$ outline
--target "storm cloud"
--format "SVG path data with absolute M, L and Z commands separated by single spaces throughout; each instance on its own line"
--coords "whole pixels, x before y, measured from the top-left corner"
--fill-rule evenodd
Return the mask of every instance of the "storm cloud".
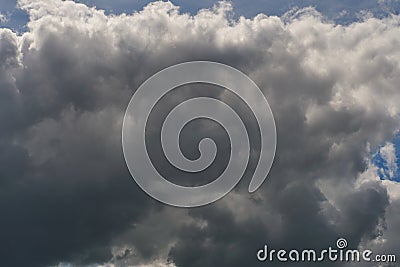
M 134 14 L 106 15 L 103 11 L 70 1 L 20 0 L 18 5 L 29 13 L 28 31 L 20 35 L 8 29 L 0 29 L 0 225 L 0 258 L 3 266 L 47 266 L 68 263 L 78 266 L 95 264 L 109 266 L 257 266 L 256 253 L 265 244 L 275 248 L 324 248 L 334 245 L 338 237 L 347 238 L 350 247 L 369 248 L 381 253 L 398 253 L 400 231 L 399 224 L 400 200 L 398 183 L 379 180 L 377 168 L 370 164 L 371 154 L 392 138 L 400 128 L 400 17 L 395 15 L 380 19 L 367 17 L 360 21 L 344 26 L 326 20 L 321 14 L 310 8 L 276 17 L 261 14 L 249 19 L 233 17 L 234 8 L 227 2 L 221 2 L 212 9 L 200 10 L 196 15 L 182 14 L 171 2 L 154 2 Z M 210 60 L 230 65 L 249 75 L 265 94 L 275 117 L 278 139 L 275 161 L 267 180 L 259 190 L 252 194 L 246 192 L 250 179 L 246 176 L 235 190 L 222 199 L 205 207 L 186 209 L 169 207 L 150 198 L 134 183 L 125 165 L 121 144 L 121 132 L 123 116 L 130 98 L 143 81 L 158 71 L 174 64 L 194 60 Z M 202 134 L 194 126 L 192 133 Z

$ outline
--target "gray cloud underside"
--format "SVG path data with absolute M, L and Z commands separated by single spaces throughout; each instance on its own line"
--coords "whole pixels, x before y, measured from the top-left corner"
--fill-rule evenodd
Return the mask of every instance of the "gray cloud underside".
M 223 3 L 211 10 L 203 10 L 194 16 L 179 13 L 178 8 L 169 3 L 155 2 L 133 15 L 109 16 L 98 10 L 68 1 L 22 0 L 18 3 L 30 13 L 29 31 L 20 36 L 7 29 L 0 29 L 0 239 L 0 257 L 4 266 L 48 266 L 67 261 L 75 265 L 104 264 L 110 266 L 257 266 L 255 252 L 266 243 L 273 248 L 323 248 L 333 245 L 338 236 L 347 238 L 351 247 L 368 247 L 378 252 L 398 253 L 400 229 L 399 224 L 400 201 L 397 184 L 380 182 L 373 166 L 368 165 L 370 152 L 391 138 L 399 127 L 400 77 L 400 17 L 394 16 L 383 20 L 371 18 L 346 26 L 340 26 L 327 22 L 314 10 L 305 10 L 295 18 L 258 16 L 251 19 L 230 20 L 230 5 Z M 205 207 L 188 210 L 167 207 L 151 199 L 136 186 L 125 167 L 121 146 L 121 127 L 124 110 L 135 89 L 148 77 L 167 66 L 189 60 L 211 60 L 231 65 L 249 75 L 264 92 L 274 113 L 278 134 L 278 146 L 275 162 L 268 178 L 260 190 L 250 196 L 246 190 L 250 179 L 244 179 L 237 189 L 221 200 Z

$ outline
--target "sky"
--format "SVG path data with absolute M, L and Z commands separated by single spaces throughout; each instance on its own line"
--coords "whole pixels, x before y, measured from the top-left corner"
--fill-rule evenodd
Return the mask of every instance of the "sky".
M 153 266 L 157 267 L 194 266 L 264 266 L 256 258 L 256 252 L 266 244 L 271 248 L 302 249 L 309 248 L 322 249 L 333 245 L 338 238 L 346 238 L 350 248 L 369 249 L 376 253 L 396 254 L 399 259 L 400 211 L 399 165 L 400 143 L 400 89 L 400 21 L 398 1 L 358 1 L 349 5 L 347 1 L 299 2 L 269 1 L 200 2 L 196 1 L 159 2 L 101 1 L 80 3 L 57 0 L 18 0 L 18 11 L 13 0 L 1 2 L 0 55 L 0 266 Z M 175 208 L 156 201 L 143 192 L 133 180 L 126 166 L 121 145 L 122 120 L 130 98 L 143 82 L 158 71 L 175 64 L 194 60 L 207 60 L 227 64 L 245 73 L 256 83 L 268 100 L 275 119 L 278 141 L 275 159 L 267 179 L 256 193 L 249 194 L 247 190 L 258 152 L 257 140 L 252 140 L 250 162 L 238 186 L 223 198 L 206 206 L 195 208 Z M 248 108 L 225 89 L 196 84 L 175 89 L 158 103 L 149 123 L 149 151 L 158 170 L 174 182 L 190 186 L 215 179 L 225 168 L 229 155 L 229 138 L 219 126 L 207 120 L 190 123 L 182 131 L 181 149 L 188 158 L 196 158 L 198 141 L 207 136 L 216 141 L 219 155 L 208 169 L 192 176 L 169 165 L 159 145 L 160 126 L 167 111 L 182 100 L 198 95 L 207 95 L 228 103 L 241 115 Z M 314 265 L 307 263 L 276 263 L 276 266 L 367 266 L 361 263 L 321 262 Z M 242 116 L 247 128 L 254 134 L 255 128 L 252 116 Z
M 372 163 L 378 167 L 378 174 L 381 180 L 389 180 L 393 181 L 400 182 L 400 172 L 399 168 L 400 164 L 400 136 L 398 133 L 392 141 L 386 143 L 378 148 L 375 152 L 372 157 Z

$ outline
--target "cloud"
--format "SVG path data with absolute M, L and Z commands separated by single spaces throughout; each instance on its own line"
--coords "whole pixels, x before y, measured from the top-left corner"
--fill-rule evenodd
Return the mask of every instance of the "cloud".
M 7 20 L 8 20 L 6 16 L 0 12 L 0 23 L 7 22 Z
M 0 29 L 0 110 L 0 158 L 5 167 L 0 168 L 1 258 L 6 266 L 44 266 L 67 262 L 76 265 L 100 264 L 129 265 L 173 264 L 177 266 L 256 266 L 255 252 L 265 244 L 278 248 L 328 247 L 339 237 L 347 238 L 351 247 L 364 246 L 385 237 L 380 250 L 395 253 L 398 246 L 398 204 L 392 201 L 385 186 L 368 164 L 371 152 L 392 138 L 399 126 L 399 100 L 400 18 L 394 15 L 384 19 L 370 18 L 344 27 L 327 21 L 315 11 L 306 10 L 298 16 L 282 18 L 260 14 L 250 19 L 231 19 L 232 6 L 224 1 L 212 9 L 202 10 L 193 16 L 179 12 L 179 8 L 168 2 L 154 2 L 132 15 L 107 15 L 102 11 L 69 1 L 20 0 L 18 4 L 30 14 L 29 30 L 20 36 L 7 29 Z M 278 145 L 275 163 L 267 180 L 260 190 L 250 196 L 246 191 L 250 179 L 244 179 L 237 189 L 221 200 L 208 206 L 189 210 L 167 207 L 151 199 L 136 186 L 126 169 L 121 149 L 121 127 L 124 111 L 135 89 L 148 77 L 167 66 L 191 60 L 213 60 L 233 66 L 250 76 L 265 93 L 275 117 L 278 134 Z M 196 140 L 213 125 L 205 124 L 201 131 L 189 127 L 187 135 Z M 161 110 L 182 96 L 170 96 Z M 182 148 L 190 154 L 193 143 Z M 224 99 L 224 91 L 216 96 Z M 208 175 L 216 175 L 219 167 Z M 174 177 L 182 181 L 186 176 Z M 225 136 L 220 132 L 217 139 Z

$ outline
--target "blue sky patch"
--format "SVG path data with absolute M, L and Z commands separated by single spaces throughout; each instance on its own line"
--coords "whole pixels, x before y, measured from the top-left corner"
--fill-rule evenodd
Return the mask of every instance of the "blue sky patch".
M 377 150 L 373 155 L 372 160 L 371 160 L 374 165 L 378 167 L 378 174 L 381 180 L 390 180 L 400 182 L 400 133 L 398 133 L 392 141 L 391 143 L 387 143 L 384 145 L 380 146 Z

